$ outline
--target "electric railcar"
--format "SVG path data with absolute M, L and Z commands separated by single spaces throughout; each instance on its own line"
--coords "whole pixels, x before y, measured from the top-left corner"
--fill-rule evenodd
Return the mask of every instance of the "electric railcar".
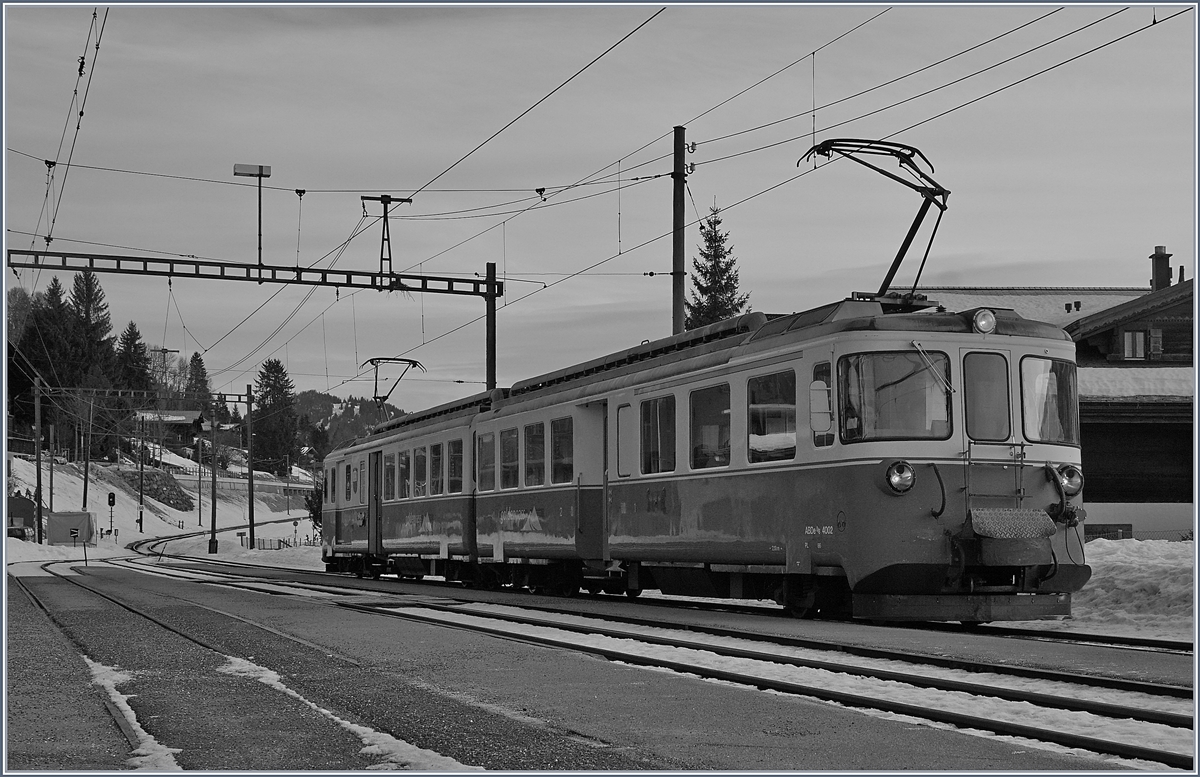
M 1070 614 L 1070 597 L 1091 575 L 1084 558 L 1082 492 L 1074 344 L 1061 329 L 1000 308 L 953 312 L 897 302 L 899 295 L 859 295 L 806 312 L 771 318 L 755 312 L 385 423 L 325 459 L 322 543 L 326 569 L 361 574 L 437 575 L 483 587 L 507 585 L 570 594 L 581 589 L 635 595 L 644 589 L 691 596 L 771 599 L 801 615 L 830 614 L 875 620 L 1020 620 Z

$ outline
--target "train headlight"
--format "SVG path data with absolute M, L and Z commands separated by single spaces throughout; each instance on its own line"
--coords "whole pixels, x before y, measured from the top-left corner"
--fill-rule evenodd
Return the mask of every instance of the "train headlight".
M 993 311 L 986 309 L 980 309 L 975 314 L 973 320 L 973 327 L 976 332 L 982 334 L 990 334 L 994 332 L 996 328 L 996 318 Z
M 1084 485 L 1084 478 L 1080 469 L 1074 465 L 1070 464 L 1066 464 L 1058 467 L 1058 476 L 1066 496 L 1073 497 L 1077 495 L 1081 492 Z
M 894 493 L 901 494 L 908 492 L 915 483 L 915 471 L 911 465 L 905 461 L 896 461 L 889 466 L 886 473 L 886 480 L 889 487 Z

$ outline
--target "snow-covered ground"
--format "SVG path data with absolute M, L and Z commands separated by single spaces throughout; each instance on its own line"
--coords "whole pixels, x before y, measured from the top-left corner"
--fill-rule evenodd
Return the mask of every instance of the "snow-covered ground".
M 1195 546 L 1193 542 L 1122 540 L 1095 540 L 1086 544 L 1086 560 L 1093 570 L 1091 581 L 1073 597 L 1073 615 L 1070 619 L 1023 622 L 1015 625 L 1098 634 L 1135 636 L 1194 641 Z M 158 508 L 167 518 L 163 521 L 146 511 L 145 533 L 138 535 L 136 493 L 130 493 L 122 483 L 92 480 L 88 508 L 96 513 L 98 527 L 108 529 L 107 492 L 118 493 L 112 521 L 117 537 L 101 539 L 97 547 L 88 547 L 89 558 L 128 554 L 124 546 L 133 540 L 153 536 L 169 536 L 211 527 L 210 492 L 205 488 L 200 512 L 185 513 L 163 506 Z M 312 526 L 302 505 L 293 499 L 290 514 L 279 496 L 255 501 L 256 538 L 284 538 L 299 540 L 312 536 Z M 241 547 L 237 537 L 225 532 L 218 535 L 218 558 L 323 570 L 318 546 L 305 546 L 275 550 L 257 550 Z M 41 545 L 8 538 L 5 544 L 5 562 L 83 558 L 83 548 Z M 55 468 L 55 509 L 81 510 L 83 485 L 77 467 Z M 247 520 L 246 497 L 219 491 L 217 528 L 244 524 Z M 208 534 L 169 543 L 169 552 L 207 556 Z M 32 462 L 13 459 L 13 478 L 19 491 L 32 488 L 35 472 Z

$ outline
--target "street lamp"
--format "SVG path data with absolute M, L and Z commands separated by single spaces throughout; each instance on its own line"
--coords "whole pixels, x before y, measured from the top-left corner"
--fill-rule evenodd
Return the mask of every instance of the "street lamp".
M 271 176 L 271 167 L 263 165 L 235 164 L 233 172 L 234 176 L 247 177 L 254 177 L 258 179 L 258 246 L 259 284 L 262 283 L 261 274 L 262 264 L 262 179 Z

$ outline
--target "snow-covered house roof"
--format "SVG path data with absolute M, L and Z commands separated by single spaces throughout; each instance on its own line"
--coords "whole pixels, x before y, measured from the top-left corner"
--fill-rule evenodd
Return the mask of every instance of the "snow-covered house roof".
M 1082 367 L 1078 369 L 1078 392 L 1081 400 L 1160 400 L 1191 401 L 1195 395 L 1195 373 L 1192 368 L 1180 366 L 1170 367 L 1155 366 L 1126 368 Z
M 1065 327 L 1072 322 L 1142 297 L 1151 292 L 1148 287 L 921 287 L 916 291 L 949 310 L 960 311 L 980 307 L 1010 308 L 1025 318 Z

